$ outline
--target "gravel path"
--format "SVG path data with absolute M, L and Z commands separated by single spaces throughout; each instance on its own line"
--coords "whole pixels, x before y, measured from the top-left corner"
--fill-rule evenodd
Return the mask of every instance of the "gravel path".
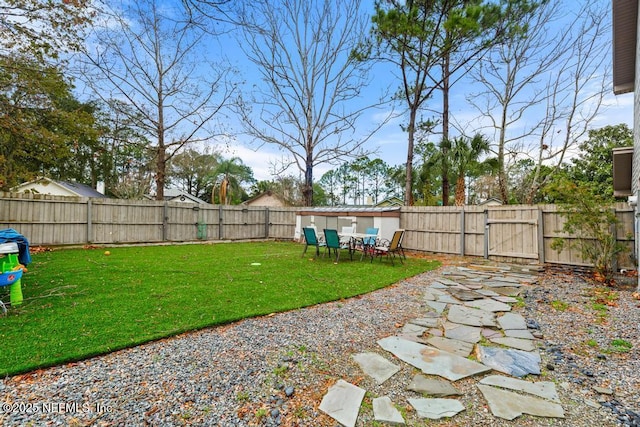
M 385 395 L 406 407 L 404 414 L 408 425 L 424 425 L 406 403 L 406 387 L 416 370 L 405 365 L 399 373 L 380 386 L 364 375 L 350 356 L 355 353 L 373 351 L 392 358 L 375 344 L 378 339 L 394 334 L 409 319 L 417 317 L 426 310 L 423 297 L 424 288 L 442 273 L 441 268 L 364 296 L 280 314 L 247 320 L 155 342 L 80 362 L 7 378 L 0 382 L 3 407 L 0 411 L 0 424 L 8 426 L 40 425 L 155 426 L 191 425 L 228 426 L 336 426 L 336 422 L 318 411 L 318 406 L 328 387 L 341 378 L 368 390 L 357 426 L 372 426 L 371 398 Z M 428 423 L 434 425 L 545 426 L 593 426 L 640 425 L 640 303 L 631 285 L 601 290 L 577 276 L 548 271 L 540 276 L 539 284 L 528 288 L 524 296 L 524 306 L 513 307 L 528 319 L 535 320 L 544 336 L 539 342 L 543 362 L 541 379 L 556 382 L 566 415 L 564 420 L 524 416 L 510 422 L 493 417 L 475 385 L 476 380 L 461 380 L 454 383 L 465 395 L 461 398 L 466 410 L 452 419 Z M 448 259 L 445 264 L 459 264 L 470 260 Z M 634 346 L 624 353 L 624 343 Z

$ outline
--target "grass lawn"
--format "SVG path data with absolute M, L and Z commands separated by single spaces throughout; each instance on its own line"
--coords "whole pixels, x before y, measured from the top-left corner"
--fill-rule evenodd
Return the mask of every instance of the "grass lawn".
M 22 281 L 24 304 L 9 308 L 8 315 L 0 318 L 0 375 L 14 374 L 85 358 L 192 330 L 228 323 L 244 318 L 289 310 L 363 294 L 437 267 L 437 262 L 409 257 L 402 266 L 397 260 L 394 267 L 387 259 L 369 261 L 349 260 L 345 250 L 341 255 L 345 260 L 335 265 L 331 259 L 320 257 L 314 261 L 312 247 L 302 259 L 303 245 L 289 242 L 206 244 L 108 248 L 110 255 L 105 255 L 104 249 L 70 249 L 34 254 Z M 0 298 L 8 303 L 8 287 L 0 288 Z

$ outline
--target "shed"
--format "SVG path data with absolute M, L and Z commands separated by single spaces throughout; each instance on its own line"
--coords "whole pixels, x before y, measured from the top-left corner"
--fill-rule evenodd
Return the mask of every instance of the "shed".
M 302 235 L 302 227 L 315 226 L 318 231 L 324 230 L 326 228 L 332 228 L 340 231 L 343 226 L 353 226 L 355 232 L 364 233 L 367 228 L 373 227 L 378 228 L 379 237 L 390 240 L 393 236 L 394 231 L 400 228 L 400 207 L 317 207 L 315 208 L 305 208 L 296 212 L 296 222 L 295 239 L 300 239 Z

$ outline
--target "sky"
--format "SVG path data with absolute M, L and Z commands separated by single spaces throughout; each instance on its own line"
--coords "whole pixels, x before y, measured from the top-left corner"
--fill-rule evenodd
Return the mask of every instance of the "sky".
M 369 140 L 366 147 L 375 153 L 371 157 L 379 157 L 390 165 L 400 165 L 406 163 L 407 151 L 407 134 L 401 130 L 401 124 L 406 120 L 404 115 L 390 121 Z M 259 180 L 272 179 L 269 163 L 282 157 L 283 153 L 268 145 L 262 145 L 257 151 L 246 136 L 238 135 L 235 139 L 224 145 L 222 151 L 225 156 L 237 156 L 253 169 L 255 178 Z M 608 125 L 624 123 L 633 128 L 633 94 L 627 94 L 614 96 L 612 91 L 608 89 L 599 113 L 592 122 L 590 128 L 595 129 Z M 478 88 L 468 82 L 462 81 L 453 87 L 451 101 L 451 114 L 454 119 L 472 129 L 482 125 L 482 120 L 478 118 L 478 112 L 471 107 L 466 97 Z M 378 65 L 371 68 L 371 81 L 389 83 L 394 81 L 394 75 L 387 66 Z M 370 111 L 364 118 L 363 123 L 376 123 L 381 115 L 379 111 Z M 319 179 L 322 174 L 334 166 L 328 165 L 319 165 L 314 168 L 314 179 Z M 369 93 L 376 96 L 381 88 L 375 84 L 367 90 L 362 92 L 365 99 Z M 435 109 L 439 108 L 439 99 L 433 99 L 430 106 Z M 560 20 L 552 30 L 563 31 L 563 24 Z M 570 12 L 578 6 L 570 0 L 567 3 Z M 610 72 L 611 60 L 605 60 L 605 68 Z M 606 5 L 606 10 L 610 12 L 610 5 L 608 1 L 599 0 Z M 289 172 L 298 177 L 299 171 L 293 169 Z M 245 64 L 241 57 L 235 57 L 239 64 Z M 544 114 L 539 110 L 530 114 Z M 437 142 L 438 136 L 433 136 L 433 142 Z M 536 120 L 536 117 L 530 117 L 529 121 Z M 398 110 L 402 109 L 401 103 Z M 396 80 L 399 86 L 400 81 Z
M 273 180 L 271 164 L 282 159 L 286 154 L 273 145 L 256 143 L 241 133 L 242 127 L 237 117 L 228 115 L 220 118 L 230 136 L 215 138 L 208 143 L 208 147 L 217 149 L 225 158 L 238 157 L 253 170 L 255 180 Z M 407 135 L 400 127 L 406 120 L 406 115 L 402 115 L 391 120 L 369 139 L 365 147 L 372 152 L 371 158 L 380 158 L 392 166 L 405 164 L 407 155 Z M 486 134 L 482 126 L 487 126 L 487 119 L 479 118 L 479 112 L 471 107 L 468 96 L 477 93 L 481 88 L 467 80 L 461 80 L 452 87 L 450 104 L 452 120 L 462 124 L 469 134 L 480 131 Z M 247 91 L 261 83 L 259 76 L 234 39 L 230 34 L 221 38 L 207 47 L 209 57 L 217 52 L 240 71 L 238 78 L 244 80 L 243 90 Z M 604 126 L 625 123 L 632 127 L 633 94 L 614 96 L 612 91 L 608 90 L 599 114 L 592 123 L 591 128 L 596 129 Z M 385 64 L 377 64 L 371 66 L 369 78 L 372 84 L 362 91 L 360 105 L 372 104 L 382 90 L 390 86 L 394 89 L 400 88 L 397 70 Z M 364 113 L 360 125 L 364 129 L 379 122 L 391 110 L 390 106 L 387 110 L 370 110 Z M 578 4 L 575 0 L 561 0 L 568 13 L 566 19 L 571 19 L 571 14 L 577 12 Z M 314 167 L 314 179 L 317 180 L 327 171 L 336 165 L 321 164 Z M 522 119 L 522 125 L 536 121 L 543 112 L 537 108 Z M 427 107 L 438 111 L 441 101 L 436 97 L 427 103 Z M 566 22 L 559 20 L 550 32 L 556 31 L 560 33 L 565 29 Z M 285 174 L 300 177 L 300 171 L 293 166 Z M 610 15 L 610 0 L 599 0 L 595 3 L 603 4 Z M 612 60 L 606 60 L 603 72 L 610 71 Z M 401 102 L 395 106 L 395 112 L 401 112 L 404 106 Z M 437 142 L 439 137 L 435 134 L 429 141 Z M 363 134 L 365 130 L 355 129 Z M 424 113 L 428 118 L 431 113 Z M 170 3 L 176 0 L 165 0 Z M 491 141 L 492 135 L 487 135 Z M 373 12 L 372 5 L 369 12 Z

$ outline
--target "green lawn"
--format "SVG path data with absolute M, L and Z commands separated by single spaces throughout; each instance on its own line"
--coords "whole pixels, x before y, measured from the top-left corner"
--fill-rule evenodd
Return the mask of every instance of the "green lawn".
M 303 245 L 289 242 L 262 242 L 107 248 L 111 255 L 105 255 L 104 249 L 68 249 L 32 255 L 33 260 L 23 278 L 24 304 L 10 308 L 6 317 L 0 318 L 0 375 L 13 374 L 85 358 L 191 330 L 228 323 L 244 318 L 279 312 L 350 297 L 378 289 L 439 266 L 437 262 L 408 258 L 403 266 L 396 260 L 395 266 L 385 259 L 372 262 L 355 260 L 351 262 L 343 252 L 344 260 L 337 264 L 328 258 L 313 259 L 311 248 L 302 259 Z M 0 288 L 0 298 L 8 303 L 8 287 Z

